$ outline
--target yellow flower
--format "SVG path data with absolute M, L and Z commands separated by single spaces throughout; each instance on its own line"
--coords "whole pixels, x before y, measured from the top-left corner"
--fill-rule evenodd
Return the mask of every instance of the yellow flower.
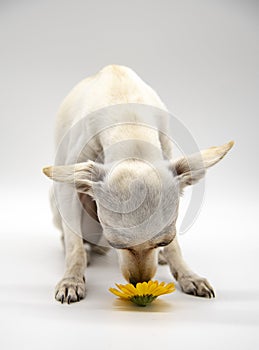
M 124 300 L 129 300 L 141 306 L 145 306 L 150 303 L 160 295 L 167 294 L 171 293 L 175 291 L 175 287 L 174 283 L 165 284 L 165 282 L 160 283 L 157 281 L 148 281 L 150 282 L 137 283 L 137 285 L 129 284 L 124 285 L 120 284 L 116 284 L 118 289 L 110 288 L 109 291 Z

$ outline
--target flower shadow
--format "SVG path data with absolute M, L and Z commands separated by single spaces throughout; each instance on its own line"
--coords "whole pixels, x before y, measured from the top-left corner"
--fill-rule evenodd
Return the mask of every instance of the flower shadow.
M 167 313 L 172 311 L 175 307 L 175 305 L 173 304 L 160 299 L 156 300 L 150 304 L 146 306 L 139 306 L 129 301 L 118 298 L 113 303 L 113 311 L 117 311 L 142 312 L 152 312 L 157 313 L 162 312 Z

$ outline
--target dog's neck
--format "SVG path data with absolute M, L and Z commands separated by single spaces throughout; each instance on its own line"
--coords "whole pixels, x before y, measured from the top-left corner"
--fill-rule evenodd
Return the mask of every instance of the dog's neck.
M 116 161 L 124 160 L 130 158 L 135 158 L 143 160 L 150 162 L 158 161 L 163 159 L 163 154 L 159 138 L 159 134 L 157 130 L 148 126 L 142 125 L 134 125 L 120 125 L 116 126 L 113 130 L 109 130 L 109 135 L 104 133 L 101 141 L 103 149 L 104 155 L 104 163 L 110 163 Z

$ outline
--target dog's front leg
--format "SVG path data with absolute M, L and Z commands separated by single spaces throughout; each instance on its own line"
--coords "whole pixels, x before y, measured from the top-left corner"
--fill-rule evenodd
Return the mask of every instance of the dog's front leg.
M 168 246 L 164 248 L 163 254 L 169 265 L 171 271 L 176 280 L 178 281 L 182 289 L 185 293 L 190 294 L 197 296 L 210 298 L 215 296 L 213 289 L 207 280 L 194 273 L 187 265 L 183 259 L 180 247 L 176 237 Z
M 66 267 L 64 275 L 61 281 L 57 284 L 56 288 L 55 295 L 56 300 L 69 303 L 79 301 L 85 297 L 86 292 L 86 288 L 84 274 L 87 262 L 87 257 L 82 238 L 69 229 L 64 223 L 63 225 L 63 229 L 65 241 Z

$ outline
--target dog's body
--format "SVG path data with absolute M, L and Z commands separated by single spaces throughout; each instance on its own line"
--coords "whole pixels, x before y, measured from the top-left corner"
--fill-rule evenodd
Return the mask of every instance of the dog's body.
M 158 247 L 164 246 L 163 257 L 169 265 L 172 273 L 185 293 L 207 297 L 215 296 L 213 290 L 206 279 L 200 277 L 191 271 L 183 260 L 176 236 L 175 224 L 178 212 L 179 194 L 185 186 L 195 183 L 204 175 L 204 170 L 218 162 L 232 146 L 231 142 L 225 146 L 211 148 L 201 152 L 203 165 L 196 156 L 181 159 L 176 162 L 172 161 L 172 143 L 166 135 L 169 131 L 167 118 L 159 116 L 152 108 L 167 112 L 166 107 L 154 91 L 147 85 L 129 68 L 112 65 L 104 68 L 98 74 L 83 81 L 75 87 L 62 104 L 58 114 L 56 128 L 56 147 L 63 143 L 62 155 L 58 162 L 65 165 L 45 168 L 44 173 L 53 179 L 64 184 L 74 184 L 84 207 L 93 212 L 93 216 L 100 222 L 105 237 L 111 246 L 116 248 L 119 254 L 120 265 L 125 278 L 132 283 L 150 280 L 155 273 L 158 260 Z M 84 297 L 86 289 L 84 275 L 88 254 L 84 249 L 82 234 L 74 231 L 57 209 L 54 196 L 52 194 L 52 204 L 55 222 L 64 234 L 66 254 L 66 270 L 63 278 L 56 287 L 56 299 L 62 302 L 78 301 Z M 80 153 L 75 164 L 71 165 L 71 151 L 75 152 L 75 141 L 69 135 L 70 130 L 83 119 L 86 125 L 86 129 L 79 128 L 76 135 L 90 144 L 87 151 Z M 83 222 L 86 212 L 72 201 L 69 209 L 74 217 Z M 149 113 L 150 127 L 147 127 L 147 119 L 142 116 Z M 94 112 L 106 107 L 98 117 Z M 151 106 L 150 110 L 140 106 Z M 131 182 L 133 187 L 129 189 Z M 62 186 L 58 191 L 62 191 Z

